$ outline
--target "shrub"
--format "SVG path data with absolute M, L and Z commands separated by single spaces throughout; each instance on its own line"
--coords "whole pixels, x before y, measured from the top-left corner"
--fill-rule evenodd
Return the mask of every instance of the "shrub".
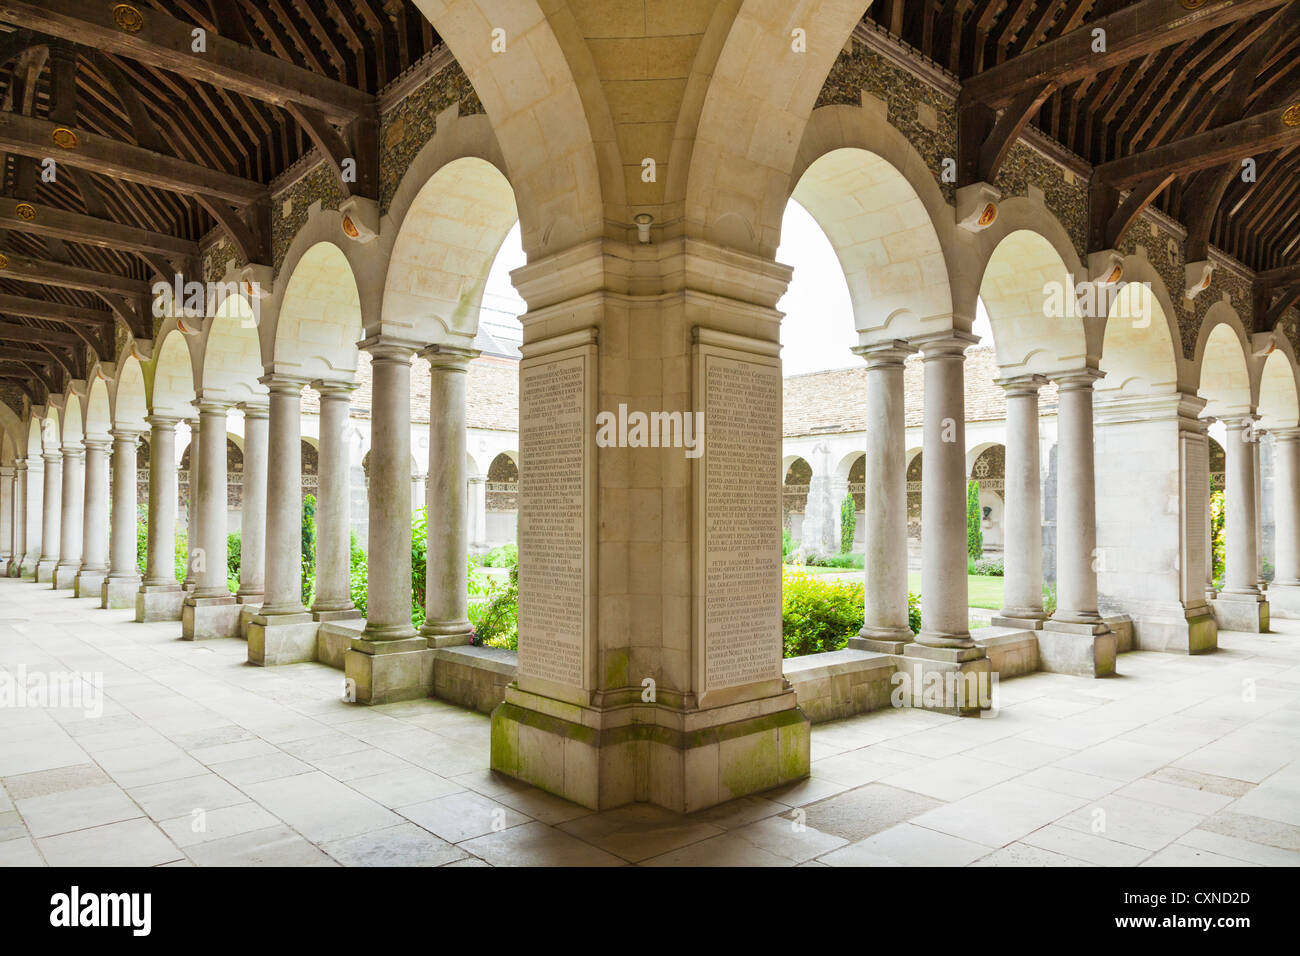
M 908 609 L 909 627 L 914 635 L 919 633 L 921 629 L 921 606 L 919 594 L 909 592 L 908 599 Z
M 233 593 L 237 592 L 239 588 L 241 561 L 241 532 L 235 531 L 227 534 L 227 578 L 229 590 Z
M 865 569 L 865 556 L 861 554 L 844 553 L 836 554 L 813 553 L 807 556 L 806 565 L 813 566 L 846 569 Z
M 782 528 L 782 553 L 783 563 L 797 545 L 793 540 L 790 529 Z
M 178 582 L 183 583 L 187 575 L 188 567 L 188 537 L 187 530 L 176 530 L 174 541 L 174 574 Z
M 846 554 L 852 551 L 856 529 L 856 503 L 852 494 L 848 494 L 841 503 L 840 510 L 841 536 L 840 551 Z
M 493 596 L 486 602 L 476 602 L 470 606 L 470 618 L 475 630 L 475 642 L 483 645 L 512 650 L 518 650 L 518 565 L 517 561 L 510 566 L 508 582 L 501 590 L 489 589 Z
M 352 532 L 350 538 L 350 594 L 353 603 L 364 617 L 367 609 L 368 581 L 368 568 L 366 551 L 359 543 L 355 532 Z
M 309 494 L 304 497 L 302 508 L 301 537 L 301 599 L 304 606 L 309 607 L 313 598 L 316 567 L 316 531 L 315 516 L 317 502 L 315 496 Z
M 841 649 L 847 644 L 848 638 L 860 632 L 864 619 L 864 584 L 860 582 L 827 581 L 808 574 L 794 572 L 786 574 L 783 581 L 782 614 L 784 657 L 792 657 Z
M 411 548 L 412 624 L 418 629 L 423 626 L 426 612 L 427 574 L 427 510 L 422 507 L 414 513 L 412 523 Z
M 485 567 L 498 568 L 509 568 L 518 564 L 518 548 L 516 544 L 504 544 L 490 550 L 483 558 L 482 562 Z
M 967 573 L 975 575 L 992 576 L 1000 577 L 1004 576 L 1004 560 L 999 558 L 982 558 L 969 560 Z
M 1057 608 L 1057 600 L 1056 587 L 1055 583 L 1046 583 L 1043 588 L 1043 596 L 1044 610 L 1049 616 L 1055 612 Z
M 979 486 L 977 481 L 968 481 L 967 518 L 968 522 L 967 535 L 969 556 L 973 559 L 981 559 L 983 552 L 982 527 L 982 512 L 979 499 Z
M 136 538 L 137 568 L 141 574 L 145 574 L 147 563 L 148 513 L 146 506 L 140 505 L 137 509 L 137 527 Z
M 1224 493 L 1222 489 L 1212 490 L 1210 500 L 1212 547 L 1212 574 L 1216 588 L 1221 587 L 1225 569 L 1225 519 L 1226 513 Z

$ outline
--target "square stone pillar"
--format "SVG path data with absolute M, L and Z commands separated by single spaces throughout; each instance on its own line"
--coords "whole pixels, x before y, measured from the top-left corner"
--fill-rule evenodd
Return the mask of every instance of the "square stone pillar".
M 1252 413 L 1223 418 L 1227 429 L 1225 444 L 1225 508 L 1226 565 L 1224 585 L 1212 603 L 1215 617 L 1221 629 L 1263 633 L 1269 630 L 1269 604 L 1259 587 L 1259 544 L 1256 496 L 1258 490 L 1256 444 L 1261 436 L 1255 425 L 1257 418 Z
M 1095 412 L 1098 609 L 1107 616 L 1122 614 L 1132 619 L 1134 648 L 1195 654 L 1217 647 L 1217 627 L 1206 600 L 1208 444 L 1205 423 L 1197 417 L 1205 400 L 1180 393 L 1156 396 L 1100 393 Z
M 777 302 L 789 282 L 789 268 L 692 239 L 643 244 L 598 241 L 515 270 L 516 285 L 529 303 L 520 371 L 519 674 L 492 716 L 491 767 L 588 807 L 607 808 L 642 800 L 687 813 L 803 777 L 809 769 L 809 724 L 782 673 L 781 600 L 781 383 Z

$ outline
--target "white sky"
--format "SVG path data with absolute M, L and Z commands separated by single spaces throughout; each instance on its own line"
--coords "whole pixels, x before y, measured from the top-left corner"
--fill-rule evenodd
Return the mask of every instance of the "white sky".
M 861 361 L 849 350 L 858 343 L 846 279 L 830 242 L 811 215 L 793 199 L 787 205 L 777 260 L 794 268 L 792 282 L 777 307 L 786 314 L 780 333 L 785 376 L 855 366 Z M 510 282 L 509 272 L 527 262 L 520 241 L 520 228 L 517 222 L 505 239 L 490 272 L 484 292 L 482 320 L 490 326 L 511 330 L 517 342 L 521 333 L 517 317 L 526 307 Z M 980 300 L 973 330 L 987 346 L 992 344 L 988 317 Z

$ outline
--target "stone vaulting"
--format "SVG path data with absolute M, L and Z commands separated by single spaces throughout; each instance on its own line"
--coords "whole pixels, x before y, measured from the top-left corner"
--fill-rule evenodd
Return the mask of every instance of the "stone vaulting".
M 1296 862 L 1300 615 L 1300 2 L 1174 0 L 783 0 L 355 0 L 325 2 L 14 0 L 0 4 L 0 562 L 0 667 L 9 675 L 85 664 L 103 677 L 103 730 L 62 710 L 0 711 L 0 862 L 122 862 L 507 862 L 1188 863 L 1204 855 L 1265 864 Z M 825 441 L 808 483 L 839 481 L 860 497 L 864 624 L 844 650 L 785 659 L 782 634 L 783 440 L 850 425 L 862 444 L 851 459 Z M 782 380 L 780 301 L 793 275 L 776 257 L 789 202 L 806 208 L 830 241 L 847 281 L 857 345 L 816 378 Z M 466 435 L 518 425 L 518 653 L 477 645 L 470 621 L 466 554 L 479 542 L 484 476 Z M 970 629 L 966 483 L 995 471 L 1005 599 L 988 628 Z M 526 305 L 518 363 L 479 358 L 496 341 L 479 325 L 489 271 L 516 222 L 527 261 L 509 276 Z M 306 607 L 301 584 L 304 395 L 316 432 L 315 595 Z M 426 475 L 428 558 L 422 624 L 412 625 L 411 476 Z M 228 434 L 240 435 L 239 590 L 227 583 Z M 1226 573 L 1218 582 L 1212 557 L 1211 428 L 1224 449 Z M 181 780 L 228 807 L 206 850 L 174 824 L 190 808 Z M 352 600 L 349 533 L 360 510 L 368 571 L 364 614 Z M 1271 470 L 1270 573 L 1262 562 L 1261 447 Z M 355 419 L 367 422 L 363 502 L 352 498 Z M 802 501 L 824 525 L 844 494 L 837 484 Z M 920 628 L 909 609 L 909 538 L 919 543 Z M 178 516 L 178 441 L 189 434 L 187 516 Z M 1095 802 L 1123 821 L 1105 838 L 1084 834 Z M 83 802 L 85 830 L 60 830 L 59 801 Z M 137 486 L 147 487 L 145 561 L 137 562 Z M 176 581 L 174 543 L 178 523 L 188 532 L 188 575 Z M 806 808 L 807 839 L 790 838 L 780 817 Z M 991 419 L 1005 422 L 998 442 L 966 439 Z M 626 427 L 628 410 L 650 422 L 653 441 Z M 280 851 L 260 857 L 256 835 L 272 829 Z M 1249 706 L 1226 687 L 1258 681 Z M 982 301 L 993 336 L 971 333 Z M 428 434 L 414 470 L 413 421 Z M 503 805 L 506 827 L 480 824 Z

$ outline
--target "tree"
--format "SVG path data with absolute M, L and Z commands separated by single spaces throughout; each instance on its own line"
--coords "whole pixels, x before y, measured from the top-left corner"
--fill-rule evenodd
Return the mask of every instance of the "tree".
M 980 504 L 979 485 L 977 481 L 968 481 L 967 510 L 968 528 L 967 533 L 969 557 L 976 560 L 981 559 L 983 552 L 982 527 L 982 509 Z
M 841 525 L 841 533 L 840 552 L 846 554 L 852 551 L 856 529 L 856 503 L 852 494 L 848 494 L 841 503 L 840 511 Z

